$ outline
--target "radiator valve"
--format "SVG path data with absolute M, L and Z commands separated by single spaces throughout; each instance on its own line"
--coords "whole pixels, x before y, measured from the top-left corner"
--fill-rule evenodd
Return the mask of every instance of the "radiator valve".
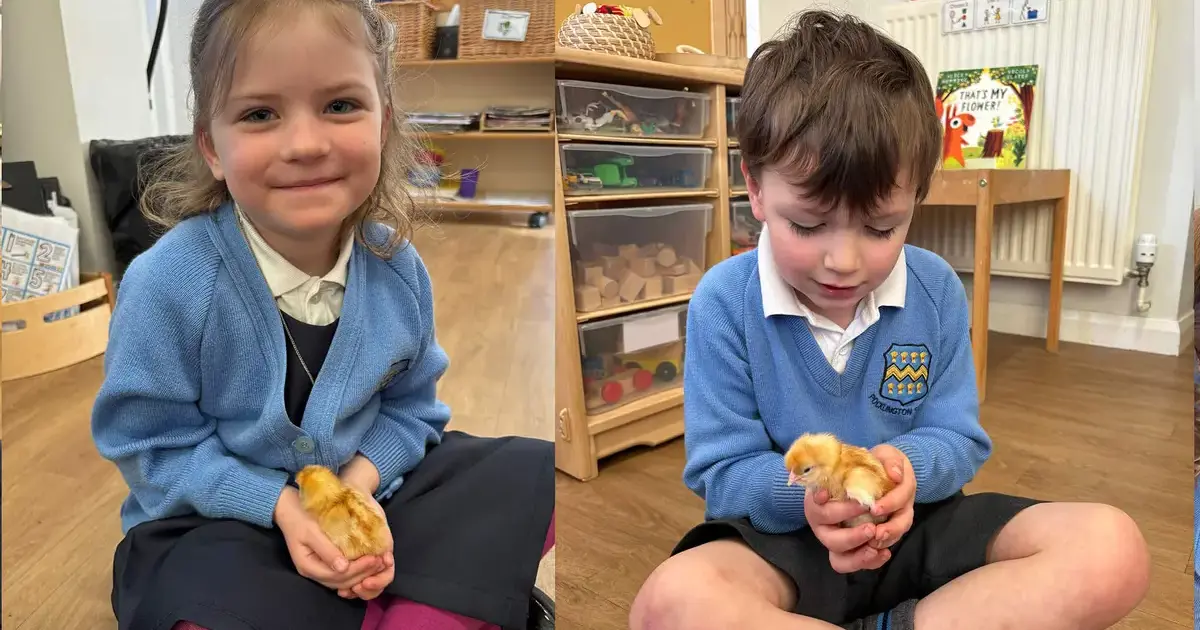
M 1136 284 L 1138 288 L 1136 302 L 1136 310 L 1140 313 L 1144 313 L 1150 310 L 1152 303 L 1145 298 L 1149 284 L 1149 273 L 1155 262 L 1157 250 L 1157 237 L 1153 234 L 1141 234 L 1135 244 L 1134 253 L 1135 268 L 1127 273 L 1128 277 L 1138 279 Z

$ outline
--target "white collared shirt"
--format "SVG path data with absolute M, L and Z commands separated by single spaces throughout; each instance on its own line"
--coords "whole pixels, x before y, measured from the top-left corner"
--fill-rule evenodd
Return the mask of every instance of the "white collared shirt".
M 347 280 L 349 260 L 355 235 L 350 233 L 333 268 L 322 277 L 312 276 L 294 266 L 270 246 L 239 208 L 237 214 L 245 231 L 252 252 L 279 307 L 283 312 L 299 321 L 312 325 L 323 326 L 336 321 L 340 315 Z
M 805 318 L 816 341 L 830 364 L 839 374 L 844 372 L 853 348 L 854 340 L 878 320 L 880 316 L 879 308 L 885 306 L 904 308 L 907 288 L 907 273 L 905 255 L 903 248 L 891 272 L 881 285 L 871 292 L 857 305 L 855 316 L 848 327 L 844 329 L 829 319 L 815 312 L 801 301 L 792 287 L 782 278 L 774 261 L 766 225 L 764 224 L 758 244 L 758 270 L 761 287 L 764 314 L 767 318 L 776 315 L 791 315 Z

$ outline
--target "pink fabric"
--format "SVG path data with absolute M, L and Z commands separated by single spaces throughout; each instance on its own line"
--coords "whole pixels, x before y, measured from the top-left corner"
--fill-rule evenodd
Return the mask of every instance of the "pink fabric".
M 207 630 L 207 629 L 192 622 L 188 621 L 181 621 L 172 626 L 172 630 Z
M 542 558 L 554 547 L 555 541 L 555 512 L 552 512 L 551 521 L 547 532 L 543 550 L 542 553 Z
M 414 602 L 384 595 L 368 603 L 368 608 L 361 630 L 500 630 L 497 626 Z
M 384 595 L 368 602 L 368 607 L 361 630 L 500 630 L 498 626 L 407 600 Z M 555 514 L 553 513 L 546 535 L 542 554 L 543 558 L 555 544 Z

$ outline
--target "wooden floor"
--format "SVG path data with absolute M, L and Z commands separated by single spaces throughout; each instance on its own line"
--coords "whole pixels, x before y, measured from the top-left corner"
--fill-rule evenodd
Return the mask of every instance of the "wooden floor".
M 99 457 L 90 438 L 89 419 L 91 405 L 102 379 L 102 362 L 98 359 L 46 375 L 3 385 L 2 532 L 3 626 L 11 630 L 94 630 L 115 627 L 109 602 L 112 552 L 120 537 L 118 510 L 127 490 L 114 466 Z M 481 435 L 519 434 L 553 440 L 553 344 L 546 341 L 553 338 L 553 231 L 499 225 L 444 223 L 439 229 L 421 232 L 415 242 L 433 278 L 439 339 L 451 358 L 451 366 L 438 391 L 455 413 L 450 427 Z
M 1131 630 L 1178 630 L 1192 627 L 1192 478 L 1190 474 L 1192 398 L 1190 357 L 1164 357 L 1065 344 L 1059 357 L 1048 355 L 1033 339 L 992 335 L 990 351 L 989 393 L 981 420 L 995 441 L 995 453 L 967 490 L 1004 492 L 1061 501 L 1099 501 L 1119 506 L 1136 519 L 1148 541 L 1153 558 L 1152 591 L 1135 612 L 1116 627 Z M 678 440 L 666 445 L 620 455 L 602 463 L 599 477 L 585 484 L 560 473 L 557 485 L 558 533 L 557 609 L 559 629 L 624 630 L 632 597 L 651 570 L 665 558 L 683 533 L 703 518 L 703 503 L 681 484 L 684 445 Z

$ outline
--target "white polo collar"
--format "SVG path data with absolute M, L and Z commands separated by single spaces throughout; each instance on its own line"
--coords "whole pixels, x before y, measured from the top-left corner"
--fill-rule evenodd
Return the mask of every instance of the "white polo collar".
M 764 223 L 758 243 L 758 269 L 765 317 L 776 315 L 789 315 L 807 318 L 810 322 L 819 316 L 800 301 L 795 291 L 780 275 L 773 256 L 767 227 Z M 907 289 L 907 273 L 905 252 L 903 248 L 891 272 L 882 284 L 868 295 L 860 310 L 860 315 L 865 316 L 870 323 L 878 320 L 880 307 L 888 306 L 898 308 L 904 308 Z
M 316 278 L 297 268 L 269 245 L 240 209 L 236 207 L 236 213 L 247 235 L 251 250 L 258 262 L 267 283 L 274 297 L 278 298 L 291 292 Z M 319 279 L 323 282 L 330 282 L 346 288 L 348 273 L 348 265 L 353 246 L 354 234 L 352 230 L 347 237 L 335 264 L 329 272 Z

